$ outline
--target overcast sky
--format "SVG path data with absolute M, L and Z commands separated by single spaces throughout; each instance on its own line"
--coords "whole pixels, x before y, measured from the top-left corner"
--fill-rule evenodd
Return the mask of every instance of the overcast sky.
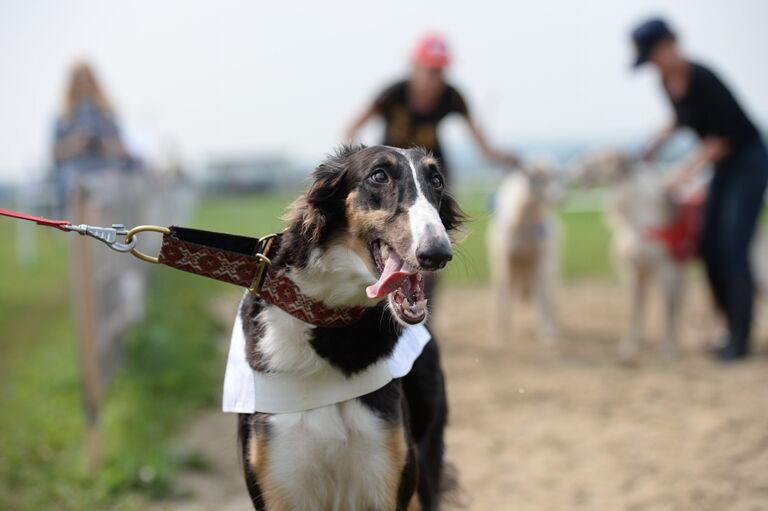
M 668 113 L 652 71 L 631 74 L 627 68 L 632 55 L 626 31 L 641 17 L 662 13 L 674 23 L 691 55 L 719 70 L 756 120 L 768 122 L 768 30 L 768 2 L 759 0 L 599 1 L 481 1 L 463 2 L 395 0 L 385 2 L 294 0 L 286 2 L 245 1 L 93 0 L 0 0 L 0 180 L 21 178 L 48 160 L 51 127 L 73 58 L 91 58 L 131 138 L 155 155 L 174 148 L 187 163 L 199 163 L 214 155 L 275 150 L 291 151 L 302 159 L 318 159 L 338 142 L 347 123 L 382 86 L 406 72 L 409 51 L 415 39 L 427 30 L 439 30 L 448 37 L 456 59 L 449 77 L 463 92 L 494 142 L 513 147 L 518 140 L 624 137 L 641 135 L 661 123 Z M 463 127 L 449 127 L 451 140 L 463 136 Z M 374 131 L 368 131 L 368 141 L 374 142 Z

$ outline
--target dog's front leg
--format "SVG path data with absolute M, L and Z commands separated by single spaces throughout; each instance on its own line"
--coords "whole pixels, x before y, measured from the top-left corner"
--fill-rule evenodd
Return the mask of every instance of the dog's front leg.
M 497 279 L 495 284 L 496 290 L 496 306 L 495 315 L 496 338 L 498 343 L 505 345 L 511 340 L 511 329 L 512 301 L 511 284 L 509 276 Z
M 510 331 L 511 325 L 512 303 L 511 293 L 512 279 L 510 273 L 510 268 L 506 267 L 508 258 L 491 243 L 488 244 L 491 251 L 491 280 L 495 298 L 495 304 L 493 314 L 493 328 L 495 331 L 494 339 L 496 344 L 503 345 L 510 341 L 511 335 Z
M 555 283 L 554 270 L 548 267 L 548 262 L 544 261 L 537 270 L 537 274 L 535 278 L 535 297 L 538 311 L 539 335 L 540 339 L 544 341 L 553 342 L 557 340 L 558 332 L 555 301 L 554 300 L 554 289 Z
M 649 277 L 647 269 L 641 267 L 637 265 L 632 265 L 627 276 L 627 280 L 630 291 L 631 301 L 631 306 L 630 319 L 627 330 L 619 345 L 619 355 L 622 361 L 628 362 L 634 360 L 639 352 L 640 339 L 642 338 L 643 323 L 647 294 L 647 288 Z
M 670 359 L 676 357 L 678 349 L 679 326 L 684 296 L 684 287 L 685 283 L 684 266 L 675 262 L 670 262 L 662 267 L 660 275 L 662 282 L 662 290 L 664 294 L 665 322 L 665 335 L 659 348 L 661 353 L 665 358 Z

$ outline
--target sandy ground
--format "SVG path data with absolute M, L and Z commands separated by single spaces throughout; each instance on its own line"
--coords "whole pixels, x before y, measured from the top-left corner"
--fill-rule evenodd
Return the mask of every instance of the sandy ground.
M 451 422 L 447 433 L 448 457 L 458 466 L 468 510 L 607 510 L 652 511 L 673 510 L 720 511 L 768 510 L 768 348 L 763 325 L 755 358 L 726 368 L 708 360 L 702 341 L 712 333 L 712 320 L 701 284 L 694 286 L 686 317 L 684 340 L 678 360 L 665 360 L 657 351 L 658 312 L 651 311 L 647 338 L 638 362 L 630 366 L 618 364 L 616 342 L 626 317 L 626 297 L 616 285 L 608 283 L 576 283 L 560 292 L 562 334 L 557 345 L 545 345 L 536 340 L 532 313 L 526 305 L 516 310 L 515 341 L 503 346 L 494 343 L 490 324 L 491 296 L 485 289 L 449 290 L 441 296 L 435 326 L 442 347 L 451 408 Z M 183 476 L 180 486 L 193 495 L 187 499 L 159 504 L 157 508 L 172 511 L 215 510 L 250 510 L 237 460 L 233 418 L 211 410 L 185 436 L 181 446 L 203 452 L 213 461 L 210 471 Z

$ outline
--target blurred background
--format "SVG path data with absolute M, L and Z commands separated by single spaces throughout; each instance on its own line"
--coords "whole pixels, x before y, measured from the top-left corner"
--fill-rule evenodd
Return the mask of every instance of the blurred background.
M 544 157 L 564 176 L 586 154 L 607 148 L 638 156 L 650 137 L 670 116 L 670 107 L 653 69 L 630 70 L 635 53 L 628 34 L 637 22 L 657 14 L 672 21 L 688 54 L 719 72 L 761 131 L 768 125 L 767 4 L 758 0 L 478 2 L 460 7 L 440 2 L 393 1 L 373 6 L 358 2 L 148 2 L 0 0 L 0 206 L 102 225 L 177 224 L 254 236 L 281 230 L 280 213 L 307 183 L 308 172 L 341 141 L 351 123 L 387 85 L 408 75 L 413 44 L 428 31 L 444 34 L 453 56 L 445 78 L 459 90 L 490 145 L 526 160 Z M 722 367 L 709 360 L 704 344 L 717 330 L 699 267 L 691 266 L 679 357 L 671 361 L 656 354 L 662 323 L 653 293 L 646 342 L 633 365 L 619 363 L 615 348 L 629 317 L 629 295 L 615 272 L 603 210 L 609 190 L 571 187 L 554 208 L 563 233 L 558 264 L 559 342 L 541 344 L 531 306 L 516 307 L 511 341 L 497 343 L 489 311 L 493 302 L 485 240 L 491 194 L 505 177 L 504 165 L 485 157 L 462 116 L 449 116 L 438 128 L 443 151 L 451 166 L 453 192 L 472 218 L 459 254 L 442 279 L 433 325 L 441 340 L 453 418 L 448 433 L 448 457 L 458 466 L 468 509 L 594 509 L 679 510 L 768 509 L 768 357 L 764 298 L 756 307 L 755 357 L 735 367 Z M 0 509 L 250 509 L 237 460 L 234 417 L 218 412 L 228 338 L 240 294 L 231 286 L 139 263 L 93 241 L 0 218 Z M 73 114 L 91 130 L 81 147 L 97 146 L 104 159 L 94 162 L 68 153 Z M 680 133 L 661 156 L 672 167 L 695 147 L 692 133 Z M 357 133 L 364 143 L 380 143 L 385 127 L 376 119 Z M 72 114 L 73 99 L 83 87 L 92 94 L 94 110 Z

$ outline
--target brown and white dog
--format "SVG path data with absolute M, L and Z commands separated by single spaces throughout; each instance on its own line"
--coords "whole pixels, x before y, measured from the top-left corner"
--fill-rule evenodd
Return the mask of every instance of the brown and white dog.
M 510 338 L 511 316 L 513 312 L 513 299 L 533 297 L 538 310 L 538 333 L 541 340 L 554 340 L 557 336 L 557 324 L 555 298 L 559 260 L 559 225 L 553 208 L 563 194 L 554 166 L 544 161 L 530 162 L 521 171 L 511 173 L 504 178 L 495 195 L 495 210 L 487 229 L 487 243 L 492 282 L 496 297 L 495 320 L 498 338 L 505 342 Z
M 423 150 L 360 146 L 343 148 L 314 170 L 312 186 L 291 205 L 278 253 L 273 259 L 299 287 L 301 292 L 331 307 L 366 307 L 362 319 L 348 326 L 332 329 L 310 325 L 250 295 L 240 306 L 249 363 L 257 371 L 302 377 L 331 369 L 349 377 L 386 358 L 391 353 L 404 325 L 422 323 L 427 315 L 423 273 L 442 269 L 452 257 L 451 234 L 464 219 L 455 201 L 444 190 L 444 179 L 437 161 Z M 436 342 L 431 340 L 407 377 L 395 380 L 375 392 L 348 401 L 296 413 L 274 414 L 240 414 L 239 432 L 247 486 L 256 510 L 433 510 L 439 507 L 443 461 L 443 431 L 448 411 Z

